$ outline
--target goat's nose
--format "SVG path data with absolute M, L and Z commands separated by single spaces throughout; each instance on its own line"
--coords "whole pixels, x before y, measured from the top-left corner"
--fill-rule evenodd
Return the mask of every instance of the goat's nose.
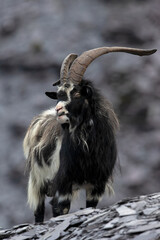
M 57 104 L 56 108 L 55 108 L 57 112 L 61 110 L 63 107 L 62 105 Z

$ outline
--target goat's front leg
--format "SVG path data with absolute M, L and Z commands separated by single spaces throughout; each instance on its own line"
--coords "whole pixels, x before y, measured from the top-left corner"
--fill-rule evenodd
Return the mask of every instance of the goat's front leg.
M 86 190 L 86 208 L 91 207 L 96 208 L 101 197 L 104 194 L 105 190 L 105 184 L 99 184 L 94 186 L 93 186 L 87 189 Z
M 53 217 L 60 216 L 58 215 L 63 215 L 68 213 L 70 209 L 70 207 L 72 196 L 72 191 L 71 186 L 68 190 L 68 191 L 60 189 L 57 191 L 55 197 L 53 197 L 53 198 L 50 203 L 51 203 L 52 207 L 52 209 Z
M 43 223 L 44 219 L 45 205 L 44 199 L 41 203 L 40 202 L 37 208 L 34 213 L 35 219 L 35 223 Z

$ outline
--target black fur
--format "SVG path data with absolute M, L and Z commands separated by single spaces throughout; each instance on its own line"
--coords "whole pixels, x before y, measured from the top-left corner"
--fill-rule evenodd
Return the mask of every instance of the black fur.
M 66 200 L 59 203 L 58 204 L 58 200 L 57 198 L 53 198 L 51 202 L 50 203 L 52 206 L 52 212 L 54 217 L 61 215 L 67 214 L 69 212 L 70 206 L 71 202 L 70 204 L 70 200 Z M 65 214 L 64 212 L 65 209 Z
M 62 91 L 59 91 L 57 94 L 57 96 L 58 100 L 65 101 L 69 100 L 68 99 L 68 97 L 66 93 L 67 92 Z
M 96 207 L 100 198 L 105 191 L 106 184 L 112 176 L 113 171 L 117 156 L 117 152 L 115 136 L 115 132 L 118 127 L 118 121 L 114 112 L 109 102 L 105 99 L 101 95 L 97 89 L 95 89 L 92 83 L 83 79 L 81 84 L 74 86 L 70 93 L 71 101 L 68 101 L 65 107 L 68 112 L 67 115 L 69 119 L 69 122 L 58 126 L 61 128 L 57 131 L 61 131 L 62 141 L 60 152 L 60 165 L 57 173 L 53 180 L 46 182 L 42 190 L 41 196 L 44 197 L 45 195 L 54 197 L 51 201 L 53 216 L 56 216 L 68 213 L 70 206 L 71 197 L 73 192 L 73 185 L 81 186 L 82 185 L 87 184 L 92 187 L 86 190 L 86 207 Z M 43 167 L 42 162 L 43 158 L 46 164 L 50 165 L 51 157 L 56 147 L 56 134 L 53 132 L 55 124 L 60 124 L 53 121 L 51 115 L 41 129 L 40 127 L 39 136 L 37 136 L 37 140 L 41 141 L 41 137 L 45 144 L 42 148 L 39 156 L 39 151 L 35 152 L 35 157 L 37 162 L 40 167 Z M 40 204 L 35 212 L 35 221 L 39 222 L 43 221 L 44 213 L 44 200 L 41 205 Z M 56 95 L 58 102 L 68 100 L 65 91 L 60 90 Z M 54 97 L 55 94 L 49 94 L 48 97 Z
M 57 93 L 55 92 L 45 92 L 45 93 L 49 98 L 53 99 L 57 99 Z
M 55 195 L 57 191 L 61 195 L 71 194 L 73 184 L 81 185 L 87 183 L 91 183 L 94 187 L 92 192 L 93 200 L 87 200 L 87 206 L 95 207 L 99 201 L 93 197 L 96 196 L 101 196 L 105 190 L 105 186 L 112 174 L 117 156 L 117 152 L 114 129 L 109 114 L 103 106 L 102 104 L 103 98 L 90 82 L 84 80 L 80 86 L 76 86 L 77 89 L 72 91 L 71 96 L 74 92 L 79 91 L 81 95 L 78 99 L 72 96 L 72 102 L 66 107 L 69 112 L 70 124 L 73 129 L 76 125 L 76 129 L 72 132 L 67 123 L 63 128 L 63 140 L 60 153 L 60 168 L 53 182 L 53 192 Z
M 35 223 L 41 223 L 45 220 L 44 219 L 45 205 L 44 200 L 41 205 L 39 205 L 34 214 L 35 218 Z

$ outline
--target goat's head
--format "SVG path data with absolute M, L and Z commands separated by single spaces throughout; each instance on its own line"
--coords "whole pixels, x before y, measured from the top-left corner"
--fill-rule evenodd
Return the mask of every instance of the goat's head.
M 72 126 L 73 128 L 75 124 L 80 124 L 83 119 L 84 115 L 86 120 L 90 113 L 91 108 L 89 107 L 93 95 L 94 89 L 91 82 L 87 81 L 81 81 L 81 83 L 77 84 L 76 84 L 71 81 L 66 81 L 68 82 L 61 83 L 58 87 L 57 93 L 47 93 L 48 96 L 52 98 L 53 96 L 52 94 L 56 95 L 57 102 L 56 109 L 55 107 L 57 114 L 57 119 L 61 124 L 68 123 L 72 122 Z
M 83 81 L 82 79 L 85 72 L 90 63 L 95 59 L 100 56 L 112 52 L 124 52 L 136 55 L 143 56 L 152 54 L 156 52 L 156 49 L 150 50 L 137 49 L 133 48 L 119 47 L 101 47 L 103 48 L 98 48 L 87 51 L 81 54 L 79 57 L 75 54 L 69 54 L 64 60 L 61 67 L 60 76 L 60 80 L 53 84 L 53 86 L 59 85 L 57 92 L 46 92 L 47 96 L 53 99 L 59 100 L 56 106 L 57 116 L 57 120 L 62 124 L 70 122 L 72 115 L 72 120 L 79 121 L 78 118 L 82 116 L 82 111 L 86 116 L 89 114 L 90 108 L 88 108 L 89 103 L 92 98 L 94 93 L 94 89 L 91 83 L 87 81 Z

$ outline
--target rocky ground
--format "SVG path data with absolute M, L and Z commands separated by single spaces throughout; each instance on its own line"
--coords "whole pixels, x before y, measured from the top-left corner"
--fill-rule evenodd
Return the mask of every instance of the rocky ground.
M 52 240 L 60 239 L 69 240 L 87 240 L 98 239 L 127 240 L 131 239 L 138 240 L 160 240 L 160 194 L 151 194 L 153 195 L 141 196 L 136 198 L 124 200 L 108 208 L 104 209 L 95 209 L 89 208 L 82 210 L 77 211 L 77 212 L 53 218 L 43 224 L 39 225 L 27 224 L 23 224 L 13 227 L 12 229 L 0 230 L 0 239 L 23 240 L 35 239 Z
M 31 213 L 26 203 L 26 190 L 27 178 L 24 174 L 25 161 L 23 156 L 22 143 L 25 132 L 33 116 L 55 104 L 44 95 L 44 91 L 52 89 L 52 83 L 59 78 L 60 65 L 65 56 L 71 52 L 80 53 L 91 48 L 117 45 L 144 48 L 160 48 L 160 13 L 158 0 L 134 1 L 120 0 L 122 1 L 86 0 L 77 1 L 71 0 L 48 0 L 44 1 L 30 0 L 0 0 L 0 120 L 0 156 L 1 160 L 0 173 L 0 227 L 9 227 L 19 223 L 34 221 Z M 160 165 L 160 90 L 159 67 L 160 61 L 159 52 L 151 56 L 142 58 L 121 53 L 104 56 L 96 60 L 87 70 L 85 77 L 93 80 L 95 84 L 113 104 L 114 108 L 120 119 L 121 127 L 117 137 L 119 156 L 115 177 L 115 196 L 110 198 L 105 197 L 99 207 L 107 206 L 116 201 L 129 196 L 151 193 L 159 191 Z M 77 207 L 75 202 L 72 207 L 73 212 Z M 82 200 L 78 206 L 85 206 Z M 47 219 L 51 216 L 48 209 Z M 84 198 L 83 192 L 80 199 Z

